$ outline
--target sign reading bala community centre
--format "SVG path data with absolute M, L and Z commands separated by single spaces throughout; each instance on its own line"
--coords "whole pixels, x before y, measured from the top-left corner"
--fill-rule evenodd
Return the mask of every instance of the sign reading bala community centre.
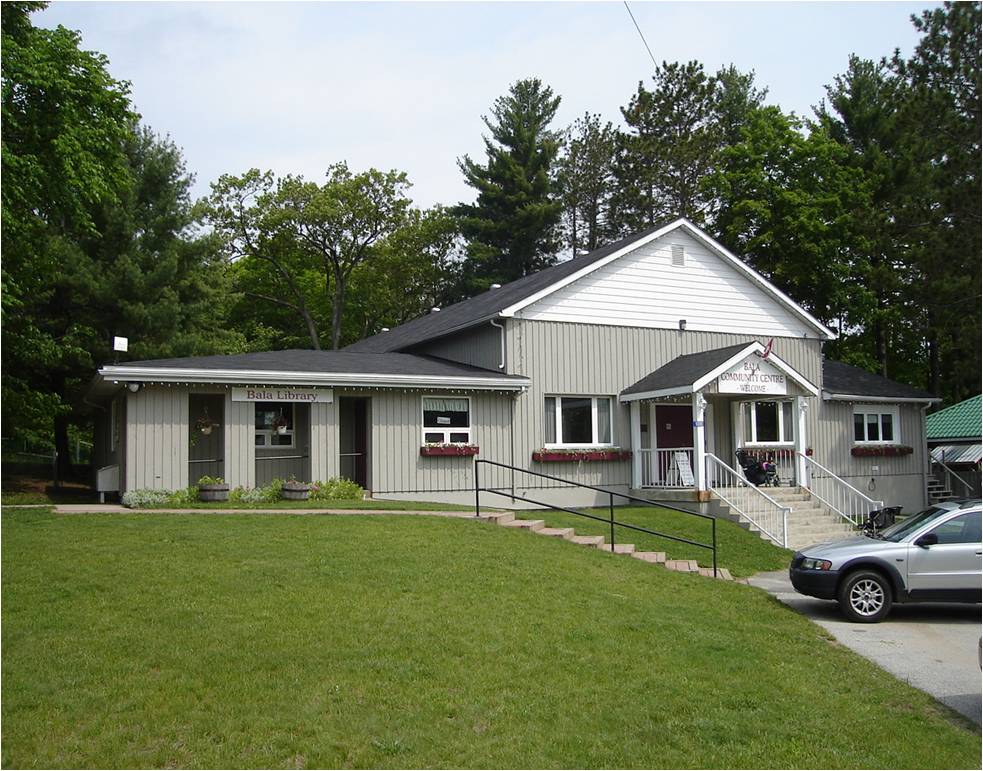
M 747 359 L 725 372 L 720 374 L 718 378 L 718 389 L 720 393 L 746 394 L 787 395 L 787 381 L 785 375 L 772 365 L 756 356 Z
M 307 388 L 261 387 L 237 387 L 232 389 L 232 401 L 243 402 L 282 402 L 305 403 L 331 403 L 333 399 L 333 390 L 329 388 Z

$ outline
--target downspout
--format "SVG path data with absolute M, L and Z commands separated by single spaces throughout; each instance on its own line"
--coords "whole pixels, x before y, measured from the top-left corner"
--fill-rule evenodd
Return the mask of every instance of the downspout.
M 928 483 L 928 479 L 931 472 L 931 453 L 927 445 L 927 432 L 926 428 L 927 416 L 927 409 L 931 406 L 931 402 L 927 402 L 921 406 L 921 429 L 922 427 L 921 443 L 923 452 L 925 453 L 923 463 L 923 482 L 921 486 L 921 490 L 923 495 L 923 506 L 927 507 L 929 504 L 927 487 Z
M 500 330 L 500 362 L 497 368 L 504 370 L 506 362 L 506 351 L 505 326 L 493 319 L 489 321 L 492 326 Z

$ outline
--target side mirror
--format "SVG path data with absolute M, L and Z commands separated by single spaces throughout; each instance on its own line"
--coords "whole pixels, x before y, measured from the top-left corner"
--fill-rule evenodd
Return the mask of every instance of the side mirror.
M 915 545 L 924 548 L 938 544 L 938 534 L 931 532 L 920 537 L 915 541 Z

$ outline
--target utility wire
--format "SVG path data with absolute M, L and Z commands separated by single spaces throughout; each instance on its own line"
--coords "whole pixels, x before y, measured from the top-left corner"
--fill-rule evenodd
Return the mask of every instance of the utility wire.
M 658 69 L 658 64 L 646 40 L 644 35 L 637 22 L 628 4 L 627 0 L 623 0 L 625 8 L 628 12 L 641 39 L 656 69 Z

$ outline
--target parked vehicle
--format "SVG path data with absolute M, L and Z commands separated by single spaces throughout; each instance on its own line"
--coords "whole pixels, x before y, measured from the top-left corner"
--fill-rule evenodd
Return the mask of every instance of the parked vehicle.
M 818 598 L 837 600 L 845 616 L 852 621 L 867 623 L 882 621 L 888 614 L 893 603 L 930 602 L 981 603 L 981 563 L 983 548 L 981 541 L 981 500 L 940 503 L 872 535 L 860 535 L 836 542 L 817 544 L 796 552 L 790 566 L 790 578 L 797 592 Z

